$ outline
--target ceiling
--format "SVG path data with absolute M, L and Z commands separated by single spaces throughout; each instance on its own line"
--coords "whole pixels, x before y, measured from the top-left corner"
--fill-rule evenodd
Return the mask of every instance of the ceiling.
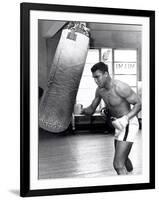
M 100 23 L 96 23 L 90 22 L 92 23 L 87 23 L 87 27 L 90 28 L 91 33 L 99 31 L 127 31 L 131 32 L 136 31 L 142 31 L 142 26 L 140 25 L 121 24 Z M 61 21 L 41 20 L 40 19 L 39 24 L 40 30 L 42 34 L 43 37 L 48 37 L 46 38 L 53 37 L 67 22 Z

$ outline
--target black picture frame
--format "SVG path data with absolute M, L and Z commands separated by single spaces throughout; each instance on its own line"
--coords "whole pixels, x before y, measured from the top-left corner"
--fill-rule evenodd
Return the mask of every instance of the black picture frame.
M 75 6 L 67 5 L 40 4 L 32 3 L 21 3 L 20 8 L 20 12 L 21 38 L 21 58 L 20 62 L 21 68 L 21 83 L 20 81 L 21 104 L 20 111 L 21 109 L 20 117 L 21 115 L 20 130 L 21 133 L 20 138 L 20 195 L 23 197 L 33 196 L 54 195 L 68 194 L 87 193 L 103 192 L 114 191 L 135 190 L 148 189 L 155 189 L 155 11 L 147 10 L 140 10 L 122 9 L 114 8 L 92 7 Z M 150 127 L 149 130 L 149 152 L 150 156 L 149 167 L 149 182 L 138 183 L 132 184 L 110 185 L 89 186 L 81 187 L 60 188 L 40 189 L 31 189 L 30 186 L 30 145 L 30 86 L 31 88 L 30 79 L 30 11 L 48 11 L 50 12 L 57 11 L 61 13 L 65 12 L 70 13 L 83 13 L 94 14 L 107 15 L 124 16 L 128 16 L 147 17 L 149 20 L 150 29 L 149 32 L 149 63 L 150 69 L 149 80 L 150 84 L 149 91 L 150 89 L 149 102 L 150 113 L 149 120 Z

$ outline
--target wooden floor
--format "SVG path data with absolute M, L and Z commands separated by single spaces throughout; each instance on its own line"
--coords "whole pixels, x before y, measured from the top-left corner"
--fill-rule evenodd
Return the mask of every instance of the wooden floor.
M 53 134 L 43 131 L 39 131 L 39 179 L 65 178 L 97 177 L 116 176 L 116 173 L 113 168 L 114 143 L 114 139 L 112 134 L 97 133 L 92 133 L 85 132 L 73 134 L 57 136 Z M 132 161 L 134 166 L 133 174 L 140 174 L 142 171 L 142 135 L 140 130 L 136 140 L 133 146 L 130 155 Z

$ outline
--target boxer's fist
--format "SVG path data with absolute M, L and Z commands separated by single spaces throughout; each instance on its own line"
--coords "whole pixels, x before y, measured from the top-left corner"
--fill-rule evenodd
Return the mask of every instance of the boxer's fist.
M 112 125 L 113 125 L 115 129 L 122 130 L 125 128 L 126 128 L 126 127 L 128 123 L 128 118 L 125 114 L 123 117 L 115 119 L 116 120 L 112 121 Z
M 88 115 L 92 115 L 93 113 L 93 111 L 91 107 L 90 106 L 86 108 L 82 108 L 81 110 L 81 114 Z

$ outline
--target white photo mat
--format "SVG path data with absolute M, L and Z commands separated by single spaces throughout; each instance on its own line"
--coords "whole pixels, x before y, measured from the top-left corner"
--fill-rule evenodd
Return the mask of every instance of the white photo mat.
M 30 190 L 39 189 L 66 188 L 73 187 L 95 186 L 106 185 L 119 185 L 124 184 L 145 183 L 149 183 L 150 176 L 149 171 L 149 163 L 150 157 L 149 152 L 150 148 L 149 143 L 149 115 L 150 117 L 149 109 L 149 88 L 150 82 L 149 77 L 149 73 L 150 65 L 149 67 L 150 51 L 149 37 L 150 23 L 148 17 L 140 17 L 98 14 L 73 13 L 49 11 L 30 11 Z M 105 23 L 126 24 L 138 25 L 142 25 L 142 65 L 145 68 L 142 71 L 142 99 L 145 99 L 142 102 L 142 140 L 143 144 L 142 149 L 143 154 L 142 161 L 142 174 L 138 175 L 116 176 L 101 178 L 79 178 L 47 179 L 38 179 L 38 19 L 44 20 L 77 21 Z

